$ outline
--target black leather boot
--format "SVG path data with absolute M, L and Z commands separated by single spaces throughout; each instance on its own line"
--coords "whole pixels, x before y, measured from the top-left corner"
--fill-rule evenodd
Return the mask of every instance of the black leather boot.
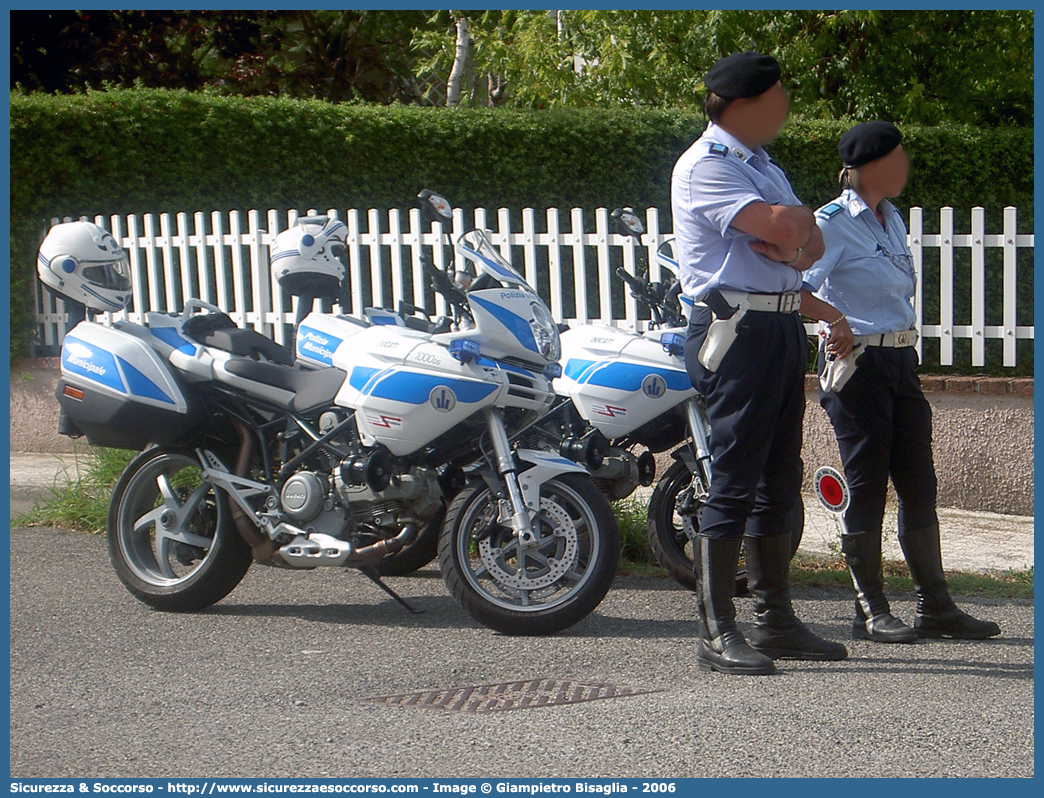
M 918 638 L 916 631 L 892 615 L 884 590 L 881 547 L 881 529 L 875 531 L 852 532 L 842 535 L 841 549 L 851 573 L 857 596 L 855 604 L 856 611 L 853 623 L 853 638 L 888 643 L 915 642 Z
M 750 635 L 750 646 L 773 659 L 785 658 L 807 660 L 844 660 L 849 653 L 842 644 L 825 640 L 812 633 L 793 613 L 789 592 L 789 571 L 791 555 L 791 537 L 785 534 L 771 537 L 745 537 L 745 550 L 749 587 L 755 598 L 754 627 Z
M 996 623 L 979 620 L 959 609 L 953 601 L 948 591 L 942 565 L 939 527 L 937 523 L 919 529 L 899 532 L 899 541 L 917 591 L 917 605 L 914 627 L 920 637 L 929 638 L 986 639 L 1000 634 L 1000 628 Z
M 761 675 L 774 673 L 776 669 L 771 659 L 749 647 L 736 625 L 733 598 L 741 539 L 720 539 L 697 535 L 695 542 L 695 572 L 697 580 L 697 609 L 699 632 L 697 664 L 701 670 L 711 670 L 729 674 Z

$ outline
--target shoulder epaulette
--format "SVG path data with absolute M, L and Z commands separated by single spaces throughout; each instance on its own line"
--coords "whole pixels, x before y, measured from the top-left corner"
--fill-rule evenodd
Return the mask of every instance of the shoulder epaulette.
M 719 143 L 711 143 L 710 145 L 709 152 L 714 155 L 725 156 L 728 154 L 729 150 L 727 146 L 723 144 Z
M 843 206 L 835 201 L 826 205 L 817 212 L 818 215 L 825 219 L 831 218 L 839 213 L 843 210 Z

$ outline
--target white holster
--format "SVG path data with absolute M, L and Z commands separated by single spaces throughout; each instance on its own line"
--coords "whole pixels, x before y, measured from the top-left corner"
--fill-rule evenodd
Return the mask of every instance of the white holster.
M 824 370 L 819 376 L 820 386 L 824 392 L 840 391 L 856 371 L 858 358 L 865 352 L 865 346 L 858 346 L 843 358 L 826 359 Z
M 728 319 L 714 319 L 708 327 L 706 337 L 698 353 L 698 361 L 709 371 L 714 373 L 737 337 L 737 326 L 749 308 L 749 303 L 744 300 L 739 303 L 737 310 Z

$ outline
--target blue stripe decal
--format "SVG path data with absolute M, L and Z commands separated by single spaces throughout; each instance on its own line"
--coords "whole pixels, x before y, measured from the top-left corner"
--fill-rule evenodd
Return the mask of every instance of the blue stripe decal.
M 64 340 L 62 348 L 62 365 L 65 370 L 125 394 L 127 390 L 117 368 L 115 360 L 111 353 L 97 346 L 67 335 Z
M 565 374 L 577 382 L 606 387 L 624 391 L 637 391 L 641 389 L 642 381 L 648 376 L 654 374 L 663 378 L 671 391 L 689 391 L 693 388 L 685 371 L 618 362 L 609 362 L 573 361 L 567 362 Z
M 550 458 L 543 458 L 541 462 L 551 463 L 555 463 L 568 466 L 575 467 L 579 464 L 573 461 L 560 457 L 552 457 Z
M 493 383 L 456 379 L 438 375 L 423 374 L 398 370 L 387 370 L 374 374 L 378 370 L 357 366 L 353 371 L 350 380 L 351 385 L 365 394 L 378 398 L 388 399 L 411 404 L 422 404 L 428 401 L 431 392 L 435 387 L 442 386 L 450 388 L 456 396 L 457 401 L 465 403 L 476 403 L 493 393 L 499 386 Z
M 193 356 L 197 349 L 195 345 L 180 335 L 174 327 L 151 327 L 150 331 L 153 337 L 172 347 L 177 350 Z
M 300 255 L 300 252 L 297 250 L 286 250 L 288 251 L 281 252 L 271 256 L 270 260 L 273 261 L 290 257 L 295 257 Z
M 566 362 L 563 373 L 568 378 L 581 383 L 583 375 L 594 367 L 598 366 L 599 362 L 595 361 L 575 359 L 571 359 Z
M 125 377 L 131 394 L 153 399 L 173 405 L 175 401 L 163 391 L 158 385 L 125 360 L 116 356 Z
M 349 383 L 351 387 L 363 393 L 367 383 L 380 371 L 378 369 L 359 366 L 353 368 L 349 379 Z
M 509 330 L 524 347 L 539 354 L 532 329 L 528 321 L 503 307 L 487 300 L 483 299 L 472 293 L 469 297 L 469 302 L 476 302 L 490 313 L 504 326 Z

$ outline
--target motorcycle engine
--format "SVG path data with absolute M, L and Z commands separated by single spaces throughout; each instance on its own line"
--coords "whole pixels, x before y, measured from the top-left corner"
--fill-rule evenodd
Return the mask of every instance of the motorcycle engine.
M 630 496 L 639 485 L 649 486 L 655 478 L 655 461 L 651 453 L 647 451 L 636 457 L 632 452 L 613 446 L 604 458 L 601 466 L 591 472 L 592 480 L 611 502 Z
M 343 480 L 339 468 L 330 473 L 313 470 L 298 471 L 286 480 L 280 492 L 281 509 L 290 522 L 302 529 L 344 538 L 348 530 L 371 538 L 398 535 L 402 516 L 429 518 L 442 507 L 441 492 L 436 474 L 432 469 L 415 467 L 404 473 L 391 473 L 388 486 L 379 492 L 365 484 L 349 484 Z
M 294 521 L 300 523 L 307 523 L 316 517 L 322 509 L 329 492 L 329 486 L 325 476 L 312 472 L 299 472 L 288 479 L 281 490 L 281 502 L 284 512 Z
M 280 493 L 280 501 L 283 512 L 297 526 L 310 532 L 314 531 L 337 537 L 341 536 L 347 524 L 348 516 L 335 491 L 332 491 L 330 478 L 324 473 L 312 471 L 299 471 L 286 480 Z

